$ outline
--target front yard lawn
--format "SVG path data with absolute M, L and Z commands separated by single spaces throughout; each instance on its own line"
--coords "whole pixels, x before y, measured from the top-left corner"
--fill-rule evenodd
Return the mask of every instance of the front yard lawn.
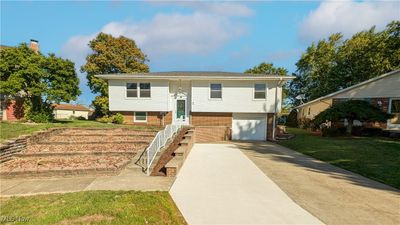
M 400 189 L 400 141 L 379 137 L 326 137 L 314 136 L 305 130 L 296 128 L 287 128 L 288 132 L 297 135 L 292 140 L 279 141 L 279 144 L 299 152 L 342 168 L 389 185 Z
M 168 192 L 104 191 L 92 191 L 90 192 L 84 192 L 61 194 L 42 195 L 26 197 L 0 198 L 0 219 L 0 223 L 4 223 L 8 221 L 13 224 L 10 220 L 17 220 L 16 224 L 36 224 L 40 225 L 51 224 L 149 224 L 186 224 L 185 220 L 175 205 Z
M 141 126 L 124 125 L 101 123 L 96 121 L 82 120 L 57 120 L 53 123 L 31 124 L 16 122 L 11 123 L 9 122 L 0 122 L 0 142 L 8 139 L 15 138 L 21 135 L 31 134 L 36 131 L 49 129 L 50 128 L 62 127 L 69 128 L 100 128 L 104 129 L 111 128 L 117 128 L 140 129 L 156 129 L 155 127 Z

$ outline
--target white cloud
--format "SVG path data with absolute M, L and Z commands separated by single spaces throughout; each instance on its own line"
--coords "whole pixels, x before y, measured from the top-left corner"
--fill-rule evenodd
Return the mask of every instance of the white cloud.
M 400 3 L 395 1 L 375 2 L 365 1 L 367 2 L 345 1 L 323 1 L 316 10 L 311 12 L 303 21 L 300 26 L 299 36 L 301 40 L 306 41 L 315 40 L 328 37 L 331 33 L 342 32 L 346 38 L 357 32 L 370 28 L 375 24 L 378 30 L 384 28 L 387 23 L 393 20 L 400 20 Z

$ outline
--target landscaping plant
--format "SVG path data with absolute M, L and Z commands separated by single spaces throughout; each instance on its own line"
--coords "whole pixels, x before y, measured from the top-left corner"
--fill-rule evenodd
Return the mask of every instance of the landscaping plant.
M 359 100 L 350 100 L 335 104 L 329 108 L 319 114 L 314 118 L 313 123 L 317 125 L 321 125 L 327 121 L 334 122 L 339 122 L 347 118 L 347 122 L 346 131 L 347 135 L 352 135 L 353 123 L 356 119 L 361 122 L 385 122 L 392 117 L 391 115 L 386 113 L 382 111 L 378 108 L 365 101 Z

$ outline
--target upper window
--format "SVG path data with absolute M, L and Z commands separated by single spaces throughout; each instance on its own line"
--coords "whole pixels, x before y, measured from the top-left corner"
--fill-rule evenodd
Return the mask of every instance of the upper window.
M 222 84 L 210 84 L 210 98 L 215 99 L 221 99 L 222 97 Z
M 151 96 L 151 87 L 150 83 L 140 83 L 140 97 L 145 98 L 150 98 Z
M 255 84 L 254 87 L 254 99 L 265 99 L 266 97 L 266 85 L 264 84 Z
M 137 83 L 127 83 L 126 86 L 127 93 L 126 94 L 127 97 L 138 97 L 137 94 Z

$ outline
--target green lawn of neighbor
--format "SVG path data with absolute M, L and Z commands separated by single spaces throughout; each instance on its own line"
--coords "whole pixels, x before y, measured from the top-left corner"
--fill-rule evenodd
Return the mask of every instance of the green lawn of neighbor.
M 0 142 L 9 139 L 17 137 L 21 135 L 30 134 L 36 131 L 50 129 L 48 128 L 62 127 L 71 128 L 75 127 L 80 128 L 118 128 L 141 129 L 158 129 L 155 127 L 126 125 L 124 125 L 101 123 L 96 121 L 82 120 L 57 120 L 52 123 L 35 124 L 31 124 L 16 122 L 10 123 L 12 122 L 0 122 Z
M 279 144 L 299 152 L 342 168 L 389 185 L 400 189 L 400 141 L 392 139 L 380 137 L 329 137 L 313 136 L 306 130 L 295 128 L 287 128 L 288 132 L 297 135 L 292 140 L 279 141 Z
M 20 221 L 12 224 L 36 224 L 40 225 L 53 224 L 126 224 L 130 225 L 137 224 L 186 224 L 185 220 L 175 205 L 168 192 L 146 192 L 124 191 L 90 191 L 84 192 L 61 194 L 41 195 L 24 197 L 0 198 L 0 215 L 1 223 L 15 219 Z

